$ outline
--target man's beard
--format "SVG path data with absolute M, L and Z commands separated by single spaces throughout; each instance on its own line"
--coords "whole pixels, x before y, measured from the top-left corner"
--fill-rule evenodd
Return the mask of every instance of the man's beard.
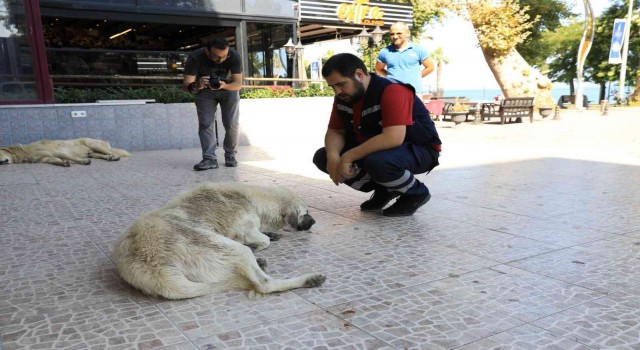
M 351 79 L 354 83 L 355 87 L 355 91 L 353 95 L 343 94 L 340 95 L 339 98 L 349 104 L 353 104 L 359 100 L 363 97 L 365 92 L 363 83 L 354 78 Z

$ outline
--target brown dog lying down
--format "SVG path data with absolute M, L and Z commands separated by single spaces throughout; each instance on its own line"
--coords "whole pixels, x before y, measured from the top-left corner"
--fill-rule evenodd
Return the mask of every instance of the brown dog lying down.
M 267 248 L 272 240 L 278 240 L 281 235 L 275 232 L 280 229 L 301 231 L 309 229 L 316 222 L 308 213 L 308 207 L 294 192 L 282 187 L 266 187 L 235 183 L 206 183 L 176 198 L 160 209 L 144 214 L 135 221 L 116 243 L 112 256 L 123 279 L 146 294 L 172 299 L 192 298 L 216 292 L 237 289 L 250 291 L 249 297 L 254 299 L 268 293 L 320 286 L 325 280 L 325 276 L 318 274 L 308 274 L 288 279 L 273 279 L 262 270 L 267 265 L 264 259 L 257 260 L 252 251 Z
M 69 140 L 43 140 L 24 145 L 19 144 L 15 146 L 0 148 L 0 164 L 21 163 L 47 163 L 67 167 L 69 167 L 71 162 L 78 164 L 87 165 L 91 164 L 90 158 L 94 158 L 103 159 L 109 161 L 117 161 L 122 157 L 128 157 L 132 155 L 125 150 L 111 147 L 109 142 L 101 140 L 88 138 L 81 138 Z

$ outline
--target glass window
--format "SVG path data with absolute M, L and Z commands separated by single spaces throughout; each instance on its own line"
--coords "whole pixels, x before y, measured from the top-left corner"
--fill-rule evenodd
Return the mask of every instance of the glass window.
M 43 17 L 44 38 L 50 73 L 55 86 L 140 86 L 177 85 L 181 84 L 184 65 L 189 54 L 200 46 L 213 35 L 225 37 L 233 48 L 235 44 L 235 27 L 217 27 L 160 23 L 128 22 L 108 20 L 98 20 Z
M 25 10 L 22 1 L 10 1 L 0 0 L 0 101 L 18 101 L 37 100 L 38 96 L 36 88 L 36 78 L 34 72 L 34 64 L 32 56 L 32 50 L 27 35 L 27 23 L 25 15 Z
M 288 58 L 286 53 L 283 47 L 292 36 L 293 30 L 293 24 L 275 24 L 247 23 L 249 71 L 245 75 L 246 78 L 256 78 L 248 80 L 255 85 L 274 85 L 272 78 L 292 78 L 292 60 Z

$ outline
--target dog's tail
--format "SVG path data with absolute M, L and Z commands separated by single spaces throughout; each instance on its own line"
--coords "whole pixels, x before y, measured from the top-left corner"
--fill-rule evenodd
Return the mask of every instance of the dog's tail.
M 112 154 L 122 157 L 130 157 L 133 155 L 124 149 L 112 148 L 110 150 Z

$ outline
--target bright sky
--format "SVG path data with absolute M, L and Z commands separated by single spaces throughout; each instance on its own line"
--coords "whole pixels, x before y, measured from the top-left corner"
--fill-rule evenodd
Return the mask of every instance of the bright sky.
M 449 63 L 443 65 L 441 82 L 445 90 L 477 89 L 499 89 L 498 85 L 488 67 L 480 49 L 472 25 L 456 16 L 451 16 L 442 23 L 430 26 L 424 32 L 433 39 L 428 40 L 422 40 L 421 44 L 431 52 L 439 47 L 443 48 L 443 55 L 449 59 Z M 329 49 L 339 52 L 349 52 L 357 54 L 356 50 L 351 46 L 349 40 L 340 40 L 306 46 L 304 55 L 306 61 L 312 61 L 323 55 Z M 593 10 L 597 17 L 609 4 L 607 0 L 591 0 Z M 436 83 L 436 76 L 435 72 L 423 79 L 425 90 L 429 88 L 435 89 Z M 584 7 L 581 1 L 574 6 L 574 12 L 583 15 Z

